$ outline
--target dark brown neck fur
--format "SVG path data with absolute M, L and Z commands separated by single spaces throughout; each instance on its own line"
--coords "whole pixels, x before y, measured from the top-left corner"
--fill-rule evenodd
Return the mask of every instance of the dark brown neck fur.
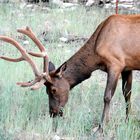
M 94 33 L 81 49 L 75 54 L 67 61 L 65 62 L 67 66 L 66 70 L 63 73 L 63 77 L 67 79 L 69 83 L 71 88 L 72 88 L 86 79 L 90 77 L 92 72 L 97 69 L 98 69 L 98 64 L 100 63 L 100 59 L 98 55 L 95 52 L 95 45 L 96 39 L 103 25 L 103 23 L 101 23 L 98 27 L 96 31 Z

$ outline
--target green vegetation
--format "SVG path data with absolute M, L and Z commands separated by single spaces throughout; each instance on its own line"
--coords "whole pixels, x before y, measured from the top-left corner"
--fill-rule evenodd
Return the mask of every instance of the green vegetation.
M 0 5 L 0 34 L 11 36 L 16 39 L 22 44 L 28 38 L 21 35 L 16 32 L 16 29 L 28 25 L 37 35 L 46 47 L 50 58 L 55 63 L 56 67 L 63 63 L 66 60 L 83 45 L 83 41 L 66 43 L 60 41 L 59 38 L 68 33 L 78 36 L 85 37 L 89 37 L 94 31 L 99 23 L 108 16 L 111 15 L 111 11 L 106 11 L 102 9 L 98 9 L 92 8 L 87 10 L 83 7 L 68 9 L 61 9 L 57 8 L 53 9 L 47 9 L 43 10 L 41 7 L 27 8 L 28 7 L 22 8 L 22 5 L 8 4 Z M 16 81 L 27 81 L 33 79 L 33 74 L 30 68 L 26 62 L 16 63 L 12 63 L 0 60 L 0 133 L 0 140 L 11 140 L 16 138 L 32 140 L 33 138 L 39 140 L 47 140 L 55 134 L 52 132 L 53 126 L 52 120 L 49 116 L 48 105 L 48 98 L 46 94 L 45 87 L 36 91 L 31 91 L 26 88 L 21 88 L 16 85 Z M 95 71 L 89 80 L 87 80 L 73 89 L 70 93 L 69 100 L 64 111 L 64 118 L 57 118 L 58 123 L 57 134 L 61 137 L 71 140 L 73 139 L 78 140 L 93 140 L 92 129 L 98 125 L 101 116 L 103 105 L 103 97 L 106 81 L 106 75 L 99 71 Z M 128 123 L 124 123 L 125 117 L 125 104 L 121 89 L 121 81 L 120 79 L 117 90 L 111 105 L 111 119 L 108 125 L 105 126 L 104 136 L 106 140 L 112 139 L 119 140 L 136 140 L 140 139 L 139 110 L 139 101 L 135 102 L 140 89 L 137 81 L 135 79 L 133 85 L 134 85 L 132 98 L 133 104 L 133 112 Z M 15 57 L 19 56 L 18 51 L 12 46 L 6 43 L 0 42 L 0 53 L 8 56 Z M 25 46 L 27 50 L 38 50 L 30 40 L 30 44 Z M 41 59 L 38 60 L 34 58 L 34 59 L 41 68 Z M 49 29 L 45 36 L 41 34 Z M 46 38 L 47 42 L 42 38 Z

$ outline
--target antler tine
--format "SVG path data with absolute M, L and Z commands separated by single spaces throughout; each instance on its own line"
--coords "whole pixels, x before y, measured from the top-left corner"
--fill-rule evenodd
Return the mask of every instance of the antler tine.
M 29 56 L 25 49 L 21 46 L 18 42 L 11 38 L 6 36 L 0 36 L 0 40 L 4 41 L 5 42 L 9 43 L 16 47 L 20 52 L 22 55 L 20 58 L 15 59 L 7 57 L 5 57 L 1 56 L 0 58 L 4 59 L 5 60 L 15 62 L 19 62 L 25 60 L 29 63 L 36 77 L 40 76 L 40 73 L 36 65 Z
M 23 57 L 15 58 L 16 59 L 7 57 L 1 56 L 0 57 L 0 58 L 5 60 L 8 61 L 15 62 L 19 62 L 24 60 Z
M 33 32 L 29 27 L 24 28 L 26 29 L 17 29 L 17 31 L 21 33 L 26 35 L 33 40 L 33 41 L 38 47 L 40 51 L 46 53 L 46 49 L 45 48 L 42 44 L 37 38 Z
M 35 90 L 39 89 L 39 88 L 44 86 L 44 83 L 47 81 L 45 79 L 41 79 L 40 82 L 35 83 L 32 87 L 31 85 L 31 90 Z
M 38 53 L 28 52 L 30 55 L 38 57 L 43 57 L 44 59 L 44 69 L 43 67 L 44 71 L 44 72 L 46 72 L 46 74 L 45 78 L 48 79 L 49 72 L 48 69 L 49 64 L 48 55 L 47 55 L 45 47 L 43 45 L 38 39 L 33 32 L 29 27 L 24 28 L 26 29 L 18 29 L 17 31 L 26 35 L 33 40 L 33 41 L 38 47 L 41 52 L 42 53 Z
M 39 77 L 36 77 L 33 81 L 25 82 L 17 82 L 17 86 L 18 85 L 22 87 L 29 87 L 34 85 L 39 82 L 43 79 L 42 76 L 43 78 L 43 75 Z M 46 79 L 44 79 L 44 80 L 45 80 Z

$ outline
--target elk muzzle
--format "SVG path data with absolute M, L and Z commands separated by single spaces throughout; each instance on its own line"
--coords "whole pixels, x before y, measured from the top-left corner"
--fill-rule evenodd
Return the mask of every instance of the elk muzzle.
M 54 108 L 50 107 L 50 109 L 49 114 L 50 112 L 50 117 L 54 118 L 58 116 L 61 117 L 63 116 L 63 107 L 58 108 Z

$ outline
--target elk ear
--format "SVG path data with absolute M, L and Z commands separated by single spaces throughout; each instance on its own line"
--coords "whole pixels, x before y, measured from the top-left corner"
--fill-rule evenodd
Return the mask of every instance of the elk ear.
M 62 72 L 66 70 L 67 66 L 67 64 L 65 63 L 59 67 L 56 71 L 55 74 L 58 78 L 62 78 Z
M 55 71 L 55 66 L 50 60 L 49 63 L 49 72 L 53 71 L 54 69 Z

